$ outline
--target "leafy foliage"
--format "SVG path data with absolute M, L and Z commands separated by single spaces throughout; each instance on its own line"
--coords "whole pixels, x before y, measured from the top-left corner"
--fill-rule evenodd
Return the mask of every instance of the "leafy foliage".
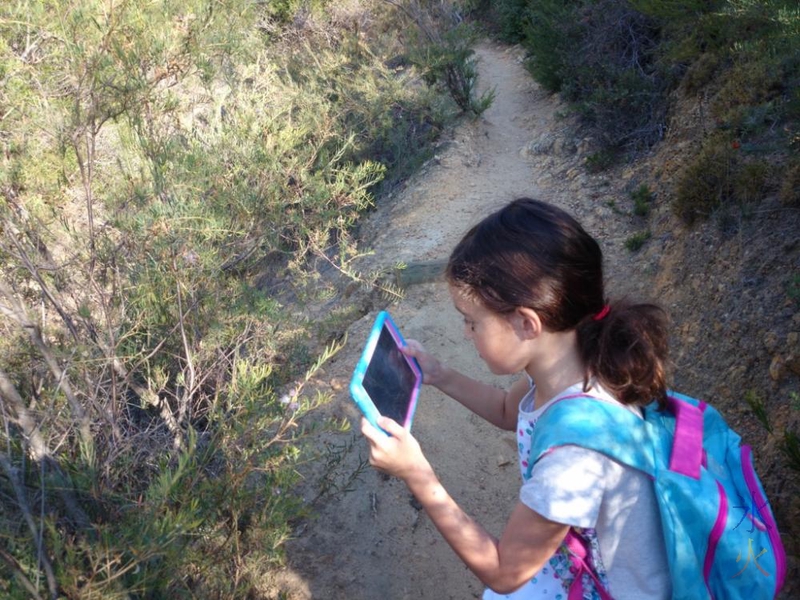
M 281 546 L 308 508 L 294 493 L 299 462 L 315 458 L 303 441 L 321 428 L 338 430 L 347 424 L 315 422 L 305 417 L 329 398 L 307 389 L 310 378 L 339 347 L 334 336 L 324 337 L 302 311 L 303 303 L 330 292 L 313 266 L 320 259 L 344 272 L 359 251 L 350 235 L 384 177 L 394 181 L 423 155 L 440 127 L 433 96 L 414 83 L 415 72 L 386 68 L 386 57 L 398 51 L 388 40 L 351 23 L 379 23 L 385 14 L 355 3 L 345 17 L 340 6 L 327 2 L 254 3 L 244 0 L 196 0 L 153 3 L 50 0 L 38 3 L 4 3 L 0 9 L 0 270 L 2 435 L 0 591 L 9 598 L 248 597 L 265 572 L 281 560 Z M 326 493 L 345 493 L 344 484 Z
M 800 119 L 800 9 L 794 0 L 677 0 L 668 2 L 645 0 L 528 1 L 502 0 L 493 12 L 503 36 L 519 40 L 529 53 L 528 66 L 534 77 L 548 90 L 562 94 L 604 147 L 600 152 L 647 149 L 662 138 L 667 128 L 670 103 L 675 91 L 689 97 L 702 91 L 712 125 L 697 160 L 712 167 L 712 174 L 702 184 L 703 191 L 692 191 L 690 182 L 702 178 L 694 160 L 688 160 L 676 196 L 676 212 L 690 221 L 733 197 L 759 199 L 768 190 L 783 186 L 782 197 L 791 196 L 791 165 L 787 158 L 796 150 Z M 722 138 L 741 149 L 733 161 L 722 150 L 712 151 Z M 765 170 L 762 163 L 765 154 L 773 168 Z M 586 166 L 596 168 L 598 160 L 591 160 Z
M 548 90 L 561 93 L 594 129 L 608 148 L 624 147 L 634 149 L 650 145 L 662 137 L 666 110 L 665 92 L 671 79 L 659 66 L 656 52 L 660 38 L 660 28 L 655 20 L 633 9 L 626 3 L 613 0 L 599 0 L 591 2 L 557 2 L 548 0 L 543 2 L 527 2 L 521 21 L 523 43 L 530 55 L 528 67 L 534 77 Z
M 460 110 L 478 116 L 490 106 L 494 98 L 494 90 L 489 90 L 477 96 L 477 73 L 473 47 L 479 34 L 475 27 L 463 20 L 457 4 L 451 2 L 429 3 L 412 0 L 407 1 L 383 0 L 389 4 L 396 7 L 401 15 L 415 27 L 407 59 L 419 69 L 425 82 L 430 86 L 440 85 L 450 96 Z

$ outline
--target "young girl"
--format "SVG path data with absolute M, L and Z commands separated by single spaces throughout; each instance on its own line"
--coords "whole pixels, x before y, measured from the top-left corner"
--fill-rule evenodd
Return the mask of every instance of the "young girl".
M 564 538 L 579 535 L 589 549 L 597 579 L 584 578 L 584 598 L 659 599 L 670 598 L 669 573 L 652 482 L 645 475 L 594 451 L 571 445 L 555 448 L 528 470 L 530 439 L 538 417 L 554 400 L 577 393 L 586 393 L 604 402 L 620 404 L 641 417 L 641 406 L 666 399 L 667 332 L 663 312 L 653 305 L 607 304 L 604 293 L 601 250 L 595 240 L 568 214 L 551 205 L 523 197 L 492 214 L 468 232 L 453 251 L 446 271 L 454 306 L 463 315 L 465 333 L 493 374 L 523 374 L 507 391 L 478 382 L 438 362 L 415 341 L 409 341 L 406 352 L 419 361 L 426 384 L 433 385 L 500 429 L 517 431 L 523 482 L 517 503 L 499 540 L 490 535 L 458 506 L 441 485 L 413 436 L 388 417 L 378 422 L 392 436 L 388 437 L 362 419 L 362 431 L 370 443 L 370 462 L 376 468 L 403 480 L 456 553 L 487 587 L 484 598 L 566 598 L 573 579 Z

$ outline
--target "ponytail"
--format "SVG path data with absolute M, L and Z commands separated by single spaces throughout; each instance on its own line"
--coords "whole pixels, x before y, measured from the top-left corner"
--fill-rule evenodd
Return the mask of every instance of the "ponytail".
M 593 378 L 625 405 L 645 405 L 656 399 L 662 409 L 666 406 L 668 345 L 667 317 L 662 308 L 652 304 L 633 304 L 621 302 L 613 305 L 602 318 L 590 317 L 583 320 L 576 328 L 579 350 L 586 372 L 585 388 L 589 386 L 589 380 Z

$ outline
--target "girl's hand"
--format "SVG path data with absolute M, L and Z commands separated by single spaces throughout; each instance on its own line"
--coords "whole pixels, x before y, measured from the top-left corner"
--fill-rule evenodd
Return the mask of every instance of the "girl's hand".
M 445 374 L 445 368 L 438 359 L 426 352 L 421 343 L 412 339 L 406 340 L 406 345 L 401 351 L 406 355 L 416 359 L 423 373 L 423 383 L 431 385 L 438 386 L 444 378 Z
M 370 465 L 384 472 L 397 477 L 405 481 L 412 475 L 424 471 L 431 471 L 430 465 L 424 456 L 416 439 L 405 429 L 389 417 L 380 417 L 378 423 L 381 428 L 390 434 L 390 436 L 372 426 L 365 418 L 361 418 L 361 431 L 368 441 L 370 446 Z

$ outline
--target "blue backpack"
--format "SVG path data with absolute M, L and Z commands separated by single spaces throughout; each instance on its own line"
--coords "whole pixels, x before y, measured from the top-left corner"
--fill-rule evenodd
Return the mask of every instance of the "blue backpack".
M 672 600 L 757 600 L 775 597 L 783 585 L 786 569 L 785 554 L 771 508 L 753 466 L 751 450 L 710 405 L 671 391 L 668 395 L 669 410 L 660 411 L 655 403 L 644 408 L 644 421 L 624 408 L 584 395 L 568 396 L 552 404 L 538 419 L 532 439 L 530 467 L 552 448 L 569 444 L 597 451 L 619 462 L 644 472 L 652 478 L 660 511 L 673 591 Z M 577 572 L 586 573 L 599 586 L 585 551 L 572 535 L 567 540 Z M 581 597 L 584 577 L 578 576 L 569 597 Z M 600 598 L 610 598 L 605 589 L 597 589 Z

